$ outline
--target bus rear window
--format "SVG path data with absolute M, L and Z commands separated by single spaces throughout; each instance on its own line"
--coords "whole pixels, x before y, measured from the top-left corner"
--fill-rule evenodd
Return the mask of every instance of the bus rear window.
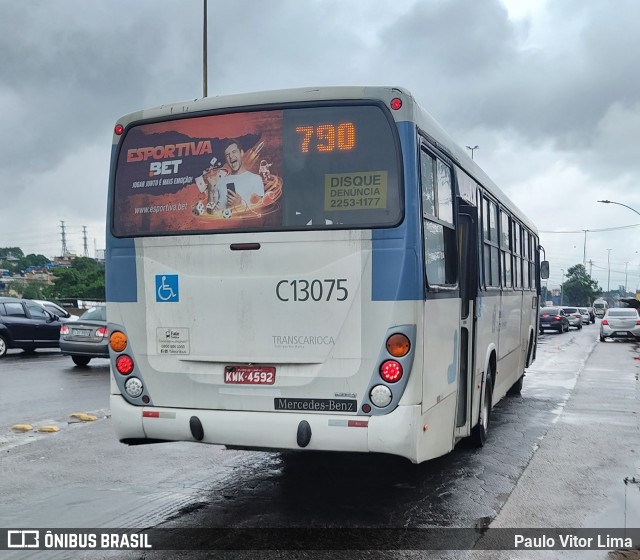
M 112 232 L 117 237 L 146 236 L 231 231 L 267 231 L 311 229 L 388 227 L 398 224 L 402 217 L 400 157 L 396 132 L 383 110 L 378 105 L 338 105 L 220 114 L 176 119 L 133 126 L 127 132 L 120 147 L 116 168 Z

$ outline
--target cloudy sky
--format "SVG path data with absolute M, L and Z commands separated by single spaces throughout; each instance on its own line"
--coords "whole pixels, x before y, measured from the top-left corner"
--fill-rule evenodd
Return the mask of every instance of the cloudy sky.
M 303 86 L 336 85 L 397 85 L 406 87 L 461 145 L 479 146 L 473 157 L 538 227 L 552 269 L 549 287 L 560 285 L 563 270 L 584 262 L 604 290 L 626 284 L 631 291 L 640 286 L 640 215 L 624 207 L 597 203 L 601 198 L 616 201 L 640 211 L 640 1 L 634 0 L 322 0 L 209 0 L 209 95 Z M 63 221 L 69 249 L 83 255 L 85 227 L 89 255 L 104 247 L 107 180 L 112 131 L 118 116 L 143 108 L 202 96 L 202 0 L 0 0 L 0 125 L 0 247 L 19 246 L 26 252 L 52 257 L 60 253 Z

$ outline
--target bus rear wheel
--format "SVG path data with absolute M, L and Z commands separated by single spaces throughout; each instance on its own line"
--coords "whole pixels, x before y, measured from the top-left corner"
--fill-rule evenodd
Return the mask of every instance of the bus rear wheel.
M 478 424 L 473 428 L 471 436 L 472 443 L 477 447 L 480 448 L 484 446 L 488 436 L 492 404 L 493 380 L 491 371 L 489 371 L 484 385 L 484 389 L 482 401 L 480 409 L 480 416 Z

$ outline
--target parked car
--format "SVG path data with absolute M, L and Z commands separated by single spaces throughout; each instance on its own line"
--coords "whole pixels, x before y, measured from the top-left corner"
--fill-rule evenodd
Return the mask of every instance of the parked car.
M 564 312 L 567 316 L 570 326 L 575 328 L 579 330 L 582 329 L 582 316 L 580 312 L 577 307 L 572 307 L 564 306 L 563 308 Z
M 38 348 L 57 348 L 59 344 L 59 332 L 61 323 L 57 316 L 47 310 L 39 304 L 33 301 L 10 297 L 0 297 L 0 358 L 6 355 L 8 348 L 20 348 L 27 352 L 31 352 Z
M 77 366 L 86 366 L 92 358 L 109 358 L 108 343 L 108 332 L 106 318 L 106 306 L 91 307 L 80 316 L 78 320 L 72 323 L 62 324 L 59 330 L 59 342 L 61 353 L 69 355 Z
M 562 308 L 556 307 L 545 307 L 540 309 L 539 314 L 539 332 L 542 334 L 544 330 L 556 330 L 561 333 L 569 331 L 569 322 L 567 317 Z
M 591 318 L 588 309 L 585 307 L 579 307 L 578 310 L 580 313 L 582 317 L 582 323 L 588 325 L 591 323 Z
M 601 321 L 600 330 L 600 341 L 604 342 L 606 338 L 621 338 L 634 339 L 640 342 L 640 316 L 637 309 L 630 308 L 609 308 Z
M 52 313 L 58 316 L 61 322 L 77 321 L 79 316 L 71 314 L 66 310 L 57 304 L 56 303 L 44 300 L 32 300 L 41 305 L 46 309 Z

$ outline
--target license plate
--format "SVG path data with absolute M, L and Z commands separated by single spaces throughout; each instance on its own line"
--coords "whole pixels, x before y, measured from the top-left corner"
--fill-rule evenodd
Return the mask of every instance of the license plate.
M 72 329 L 72 335 L 77 336 L 87 337 L 90 336 L 92 331 L 89 329 Z
M 267 385 L 271 385 L 275 383 L 276 368 L 271 366 L 225 366 L 224 377 L 224 383 L 229 384 Z
M 628 335 L 627 331 L 616 331 L 615 334 L 615 336 L 626 336 Z

